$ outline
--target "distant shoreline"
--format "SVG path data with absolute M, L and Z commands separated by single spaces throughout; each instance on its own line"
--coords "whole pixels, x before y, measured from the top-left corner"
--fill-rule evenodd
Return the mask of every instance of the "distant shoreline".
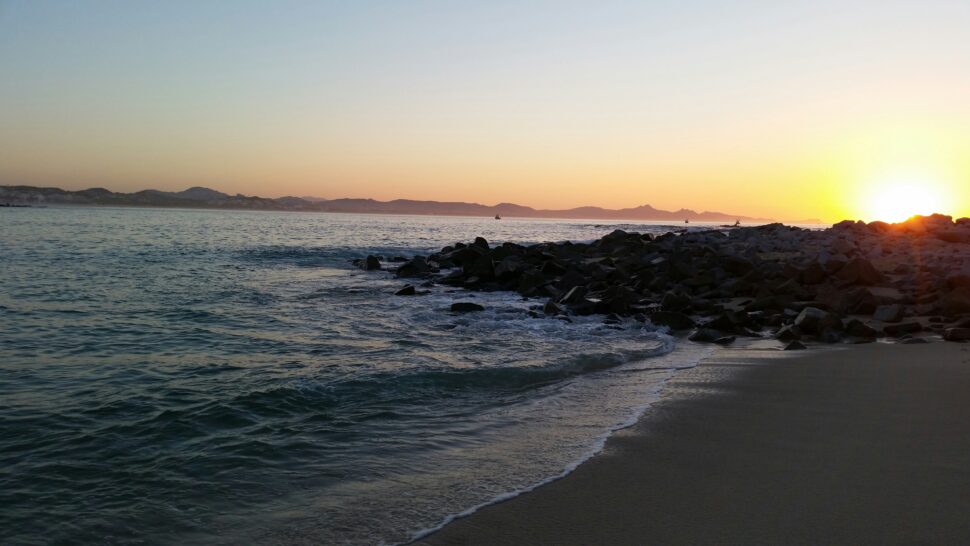
M 164 192 L 156 190 L 147 190 L 131 193 L 117 193 L 99 187 L 77 191 L 29 186 L 0 186 L 0 202 L 37 206 L 42 205 L 101 206 L 222 210 L 249 210 L 299 212 L 324 212 L 362 214 L 392 214 L 430 216 L 509 218 L 560 219 L 668 222 L 676 224 L 693 222 L 702 223 L 734 223 L 738 221 L 746 225 L 771 223 L 777 220 L 711 211 L 698 212 L 688 209 L 673 211 L 660 210 L 648 205 L 622 209 L 610 209 L 588 206 L 560 210 L 538 209 L 510 203 L 489 206 L 476 203 L 407 200 L 378 201 L 371 199 L 325 199 L 293 197 L 269 198 L 240 195 L 230 195 L 206 188 L 195 187 L 179 192 Z M 799 224 L 822 224 L 818 219 L 806 219 L 788 223 Z
M 491 217 L 474 215 L 438 213 L 372 212 L 329 211 L 317 210 L 282 210 L 180 206 L 128 205 L 76 204 L 72 203 L 54 203 L 50 204 L 0 204 L 0 208 L 61 209 L 123 209 L 224 212 L 276 213 L 299 214 L 326 214 L 384 216 L 465 218 L 488 220 L 495 220 Z M 638 223 L 676 227 L 689 227 L 693 225 L 704 227 L 717 227 L 727 220 L 697 220 L 687 224 L 673 220 L 661 219 L 573 217 L 531 216 L 511 216 L 504 216 L 502 220 L 572 221 L 624 223 L 638 224 Z M 809 221 L 778 222 L 790 226 L 811 226 L 828 227 L 831 223 L 813 219 Z M 756 226 L 774 222 L 752 222 L 742 225 L 746 227 Z

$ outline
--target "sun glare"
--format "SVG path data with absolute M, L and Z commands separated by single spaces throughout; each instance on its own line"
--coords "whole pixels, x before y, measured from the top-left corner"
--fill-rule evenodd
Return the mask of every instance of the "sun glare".
M 904 181 L 888 181 L 874 188 L 868 199 L 868 215 L 871 220 L 879 220 L 887 222 L 898 222 L 903 221 L 915 215 L 927 215 L 937 212 L 941 212 L 944 204 L 940 193 L 934 185 L 928 182 Z

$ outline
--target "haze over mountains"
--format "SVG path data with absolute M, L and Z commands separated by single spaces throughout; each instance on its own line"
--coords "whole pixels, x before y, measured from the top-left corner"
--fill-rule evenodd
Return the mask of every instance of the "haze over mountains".
M 712 211 L 697 212 L 689 209 L 673 211 L 660 210 L 649 205 L 620 209 L 611 209 L 589 206 L 560 210 L 545 210 L 509 203 L 502 203 L 492 206 L 474 203 L 426 201 L 400 199 L 385 201 L 358 198 L 326 199 L 311 197 L 294 197 L 266 198 L 239 194 L 231 195 L 203 187 L 194 187 L 178 192 L 147 190 L 130 193 L 113 192 L 103 188 L 94 188 L 78 191 L 28 186 L 0 186 L 0 203 L 38 205 L 53 204 L 100 206 L 128 206 L 226 209 L 389 214 L 439 215 L 485 217 L 491 216 L 544 218 L 682 221 L 687 220 L 697 221 L 761 223 L 772 220 Z M 816 219 L 804 223 L 818 223 Z

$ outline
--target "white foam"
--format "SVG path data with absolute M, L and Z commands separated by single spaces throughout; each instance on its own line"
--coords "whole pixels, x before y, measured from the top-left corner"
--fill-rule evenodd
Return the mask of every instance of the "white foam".
M 633 426 L 658 399 L 666 383 L 673 375 L 657 383 L 646 395 L 646 399 L 641 405 L 634 407 L 626 419 L 607 429 L 603 434 L 593 439 L 590 449 L 574 461 L 570 463 L 559 473 L 528 486 L 498 495 L 489 500 L 457 513 L 446 516 L 436 525 L 416 531 L 407 541 L 393 544 L 397 546 L 411 544 L 440 530 L 455 520 L 469 516 L 483 508 L 509 500 L 565 477 L 573 472 L 581 465 L 602 451 L 611 435 L 616 432 Z M 695 367 L 699 362 L 710 355 L 714 348 L 692 344 L 680 347 L 682 352 L 688 352 L 691 356 L 687 361 L 678 366 L 669 367 L 669 369 L 676 371 Z M 672 347 L 672 351 L 663 356 L 670 356 L 678 350 Z M 668 338 L 672 344 L 672 338 Z M 387 543 L 381 542 L 382 546 Z

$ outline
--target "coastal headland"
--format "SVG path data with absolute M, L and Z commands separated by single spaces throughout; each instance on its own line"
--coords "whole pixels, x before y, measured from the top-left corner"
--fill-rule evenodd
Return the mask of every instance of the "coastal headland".
M 603 314 L 606 323 L 632 319 L 664 327 L 692 341 L 725 345 L 714 357 L 669 382 L 662 399 L 635 426 L 614 435 L 600 454 L 563 479 L 459 519 L 420 541 L 432 545 L 573 544 L 962 544 L 970 542 L 970 473 L 964 461 L 970 446 L 970 345 L 959 343 L 970 339 L 970 220 L 932 214 L 895 224 L 846 221 L 820 231 L 778 225 L 691 231 L 654 236 L 616 231 L 594 242 L 491 246 L 484 239 L 446 247 L 436 254 L 383 261 L 374 255 L 358 263 L 366 269 L 391 269 L 401 279 L 416 279 L 398 291 L 402 295 L 421 295 L 423 286 L 438 283 L 475 291 L 511 290 L 535 301 L 534 319 L 569 321 L 575 315 Z M 452 312 L 476 312 L 483 307 L 471 301 L 457 303 Z
M 615 231 L 592 243 L 545 243 L 528 246 L 506 243 L 492 248 L 485 239 L 456 244 L 431 255 L 395 259 L 388 265 L 374 255 L 358 261 L 364 269 L 392 268 L 399 277 L 481 291 L 508 290 L 536 300 L 533 316 L 569 321 L 572 315 L 604 314 L 607 321 L 630 317 L 687 334 L 692 341 L 730 344 L 740 337 L 774 337 L 799 349 L 804 342 L 863 343 L 887 338 L 906 343 L 920 343 L 935 339 L 962 341 L 970 339 L 970 220 L 932 214 L 895 224 L 845 221 L 820 231 L 774 224 L 734 229 L 707 229 L 655 236 Z M 413 285 L 405 285 L 399 295 L 421 294 Z

